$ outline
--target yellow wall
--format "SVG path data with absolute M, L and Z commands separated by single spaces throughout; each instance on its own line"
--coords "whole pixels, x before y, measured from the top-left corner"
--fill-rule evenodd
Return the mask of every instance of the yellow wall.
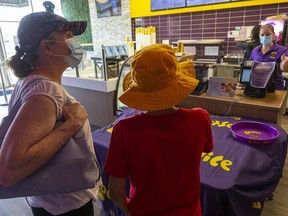
M 183 13 L 210 10 L 216 10 L 228 8 L 232 8 L 249 6 L 262 5 L 270 4 L 283 3 L 287 3 L 287 0 L 252 0 L 237 2 L 224 3 L 204 6 L 190 7 L 169 10 L 153 11 L 153 13 L 150 9 L 150 1 L 152 0 L 130 0 L 130 4 L 131 16 L 132 18 L 149 16 L 153 16 L 171 14 Z

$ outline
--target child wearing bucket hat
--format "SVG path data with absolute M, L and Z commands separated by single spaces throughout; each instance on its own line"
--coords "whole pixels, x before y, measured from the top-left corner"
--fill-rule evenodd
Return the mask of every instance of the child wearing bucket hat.
M 199 169 L 202 152 L 209 152 L 214 148 L 211 127 L 211 122 L 207 111 L 200 108 L 187 109 L 174 107 L 178 104 L 194 90 L 198 83 L 195 77 L 193 64 L 190 62 L 178 63 L 173 50 L 169 45 L 157 44 L 143 48 L 133 56 L 131 70 L 124 78 L 123 87 L 124 92 L 118 99 L 129 107 L 144 111 L 139 114 L 121 120 L 114 126 L 104 169 L 110 175 L 109 192 L 112 201 L 128 215 L 138 216 L 142 215 L 157 216 L 192 216 L 201 215 L 200 198 L 200 178 Z M 128 198 L 125 193 L 126 181 L 128 177 L 130 181 L 130 193 Z

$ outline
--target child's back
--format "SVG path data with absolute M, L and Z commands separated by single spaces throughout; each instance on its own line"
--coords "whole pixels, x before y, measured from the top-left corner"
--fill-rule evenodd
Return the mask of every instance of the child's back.
M 134 215 L 153 215 L 162 216 L 175 215 L 179 216 L 184 215 L 201 215 L 200 202 L 200 175 L 199 171 L 201 155 L 203 151 L 208 152 L 212 150 L 213 146 L 213 141 L 211 129 L 211 124 L 208 112 L 200 108 L 190 109 L 178 108 L 166 104 L 165 100 L 159 102 L 155 102 L 156 94 L 154 99 L 149 96 L 152 104 L 139 102 L 135 94 L 135 100 L 126 101 L 124 96 L 124 103 L 132 107 L 148 111 L 120 121 L 114 126 L 107 159 L 105 166 L 105 171 L 111 175 L 110 190 L 110 196 L 117 205 L 129 214 Z M 125 201 L 125 181 L 126 177 L 130 177 L 130 200 Z M 185 83 L 191 93 L 197 85 L 187 86 L 187 85 L 195 80 L 190 80 Z M 174 98 L 172 104 L 176 105 L 179 99 Z M 154 45 L 153 49 L 163 45 Z M 184 95 L 182 91 L 182 97 L 187 96 L 187 91 Z M 164 51 L 171 48 L 165 47 Z M 181 89 L 181 83 L 177 88 Z M 151 111 L 148 106 L 153 107 Z M 162 107 L 157 110 L 157 106 Z M 137 70 L 134 66 L 136 75 Z M 189 68 L 186 64 L 185 68 Z

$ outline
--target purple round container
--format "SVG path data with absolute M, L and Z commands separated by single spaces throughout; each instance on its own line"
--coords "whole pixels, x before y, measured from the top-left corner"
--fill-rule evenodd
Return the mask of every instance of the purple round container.
M 230 128 L 231 131 L 236 140 L 246 143 L 251 144 L 268 144 L 272 143 L 277 139 L 279 135 L 279 131 L 275 128 L 266 124 L 258 122 L 252 121 L 241 121 L 243 122 L 238 122 L 233 124 Z

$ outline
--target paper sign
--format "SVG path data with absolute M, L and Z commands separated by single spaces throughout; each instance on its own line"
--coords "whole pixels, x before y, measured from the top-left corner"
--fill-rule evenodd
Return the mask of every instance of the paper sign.
M 215 46 L 206 46 L 204 49 L 204 55 L 207 56 L 218 56 L 219 54 L 219 47 Z
M 239 37 L 239 31 L 235 30 L 231 31 L 228 31 L 227 36 L 229 38 L 235 38 Z
M 235 95 L 237 83 L 237 78 L 221 77 L 210 77 L 209 80 L 208 84 L 208 88 L 207 95 L 210 96 L 221 96 L 232 97 Z
M 196 55 L 196 47 L 194 46 L 184 46 L 184 52 L 185 54 L 189 54 Z

